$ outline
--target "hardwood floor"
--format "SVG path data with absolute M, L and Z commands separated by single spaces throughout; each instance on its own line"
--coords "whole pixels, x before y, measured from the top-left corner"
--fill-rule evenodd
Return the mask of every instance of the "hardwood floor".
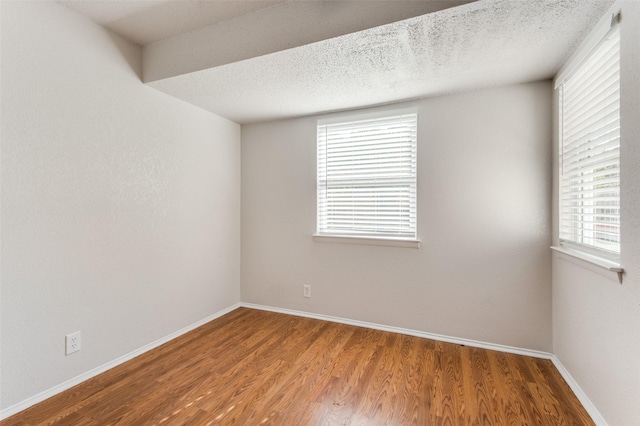
M 409 336 L 269 312 L 240 308 L 195 330 L 5 420 L 0 425 L 262 425 L 589 425 L 594 423 L 550 361 L 446 343 Z

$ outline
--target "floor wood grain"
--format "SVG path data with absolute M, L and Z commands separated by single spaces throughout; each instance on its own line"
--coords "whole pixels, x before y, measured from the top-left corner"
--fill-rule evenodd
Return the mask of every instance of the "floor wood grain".
M 176 339 L 5 420 L 0 425 L 341 425 L 593 425 L 591 419 L 550 361 L 435 341 L 404 335 L 245 308 L 240 308 Z

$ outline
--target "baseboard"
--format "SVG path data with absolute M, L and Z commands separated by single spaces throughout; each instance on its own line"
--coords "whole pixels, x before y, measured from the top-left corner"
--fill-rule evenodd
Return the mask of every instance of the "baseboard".
M 368 322 L 300 311 L 280 308 L 256 304 L 240 302 L 242 307 L 281 313 L 333 322 L 379 330 L 392 332 L 446 342 L 497 351 L 545 359 L 552 359 L 553 354 L 547 352 L 521 348 L 486 342 L 437 334 Z
M 597 426 L 607 426 L 607 423 L 595 406 L 568 371 L 556 356 L 552 355 L 551 360 L 556 368 L 570 387 L 576 396 Z
M 0 411 L 0 420 L 5 419 L 53 396 L 117 366 L 176 338 L 205 324 L 234 310 L 241 306 L 240 302 L 233 305 L 166 336 L 131 352 L 75 377 L 25 400 L 4 409 Z

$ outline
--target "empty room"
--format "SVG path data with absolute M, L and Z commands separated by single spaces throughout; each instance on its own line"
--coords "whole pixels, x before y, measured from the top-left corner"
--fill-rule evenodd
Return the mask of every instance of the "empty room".
M 1 0 L 0 13 L 0 425 L 587 425 L 640 426 L 640 0 L 149 0 L 57 0 L 35 1 Z

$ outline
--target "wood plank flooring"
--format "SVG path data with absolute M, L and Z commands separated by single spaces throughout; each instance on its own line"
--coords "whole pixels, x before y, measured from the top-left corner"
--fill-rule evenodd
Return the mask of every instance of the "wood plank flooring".
M 0 425 L 402 425 L 592 425 L 591 419 L 550 361 L 446 343 L 398 334 L 269 312 L 240 308 L 176 339 L 5 420 Z

